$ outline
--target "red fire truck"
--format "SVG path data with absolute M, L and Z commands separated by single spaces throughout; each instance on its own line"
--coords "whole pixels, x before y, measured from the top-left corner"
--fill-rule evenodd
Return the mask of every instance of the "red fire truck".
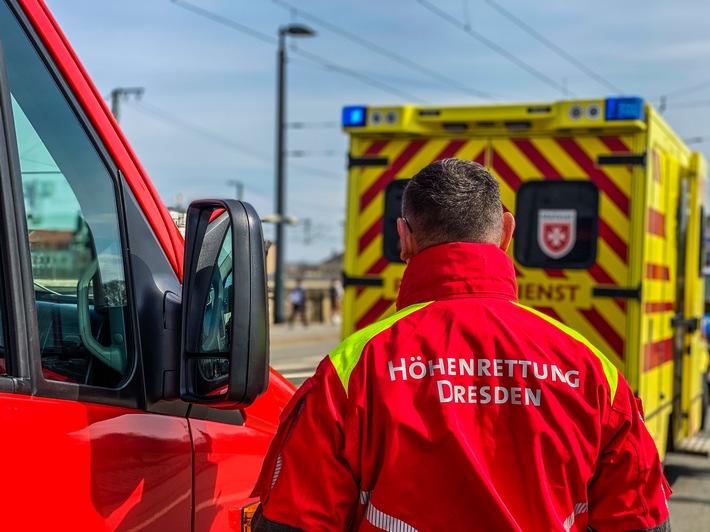
M 247 530 L 248 512 L 255 500 L 249 496 L 281 412 L 294 387 L 269 369 L 267 306 L 263 241 L 260 222 L 250 205 L 234 201 L 199 201 L 190 206 L 184 242 L 132 150 L 42 0 L 0 0 L 0 428 L 0 454 L 3 458 L 0 515 L 2 530 Z

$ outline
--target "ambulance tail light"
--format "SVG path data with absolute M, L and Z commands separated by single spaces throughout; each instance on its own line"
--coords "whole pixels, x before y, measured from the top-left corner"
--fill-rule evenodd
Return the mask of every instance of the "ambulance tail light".
M 342 115 L 342 128 L 357 127 L 362 127 L 366 125 L 367 107 L 363 106 L 347 106 L 343 108 Z
M 642 98 L 636 97 L 614 97 L 606 99 L 606 108 L 605 117 L 607 121 L 620 120 L 643 120 L 644 116 L 644 102 Z

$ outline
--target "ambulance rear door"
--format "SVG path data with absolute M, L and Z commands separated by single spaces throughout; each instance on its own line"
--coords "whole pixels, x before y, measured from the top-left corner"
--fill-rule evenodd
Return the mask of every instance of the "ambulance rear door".
M 640 281 L 631 271 L 631 247 L 633 210 L 632 194 L 634 180 L 643 175 L 634 135 L 630 133 L 593 134 L 572 131 L 563 133 L 521 135 L 491 139 L 489 167 L 499 179 L 504 207 L 514 213 L 517 223 L 512 249 L 516 268 L 520 302 L 544 313 L 578 331 L 596 346 L 622 371 L 626 370 L 626 361 L 633 344 L 638 342 L 629 324 L 638 317 Z

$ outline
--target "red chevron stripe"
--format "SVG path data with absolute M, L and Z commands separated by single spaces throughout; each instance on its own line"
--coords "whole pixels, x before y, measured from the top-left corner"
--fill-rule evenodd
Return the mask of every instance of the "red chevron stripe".
M 421 148 L 426 144 L 427 140 L 416 140 L 411 142 L 403 151 L 369 188 L 363 193 L 360 199 L 360 211 L 362 212 L 376 196 L 382 192 L 389 182 L 393 180 L 401 169 L 405 166 L 408 161 L 412 159 Z
M 627 153 L 631 151 L 622 140 L 618 137 L 607 137 L 603 136 L 598 139 L 603 142 L 608 149 L 615 153 Z
M 657 313 L 664 312 L 673 311 L 675 307 L 673 302 L 646 302 L 644 305 L 644 311 L 647 313 Z
M 646 229 L 648 233 L 658 236 L 662 238 L 666 238 L 665 229 L 665 216 L 660 212 L 648 206 L 647 211 L 647 220 Z
M 385 140 L 376 140 L 371 143 L 365 151 L 363 155 L 370 156 L 379 154 L 382 149 L 389 143 Z
M 519 188 L 523 182 L 520 178 L 510 167 L 495 149 L 491 149 L 492 168 L 506 183 L 515 193 Z
M 358 250 L 361 254 L 371 242 L 382 232 L 383 224 L 383 218 L 379 217 L 365 233 L 361 235 L 358 245 Z
M 475 162 L 483 166 L 485 166 L 485 149 L 484 149 L 474 158 L 474 162 Z
M 529 139 L 516 139 L 512 141 L 535 166 L 546 179 L 562 179 L 561 175 L 540 152 Z
M 368 269 L 365 275 L 376 275 L 382 272 L 386 268 L 389 263 L 384 256 L 380 256 L 378 260 Z M 356 289 L 356 297 L 359 297 L 364 291 L 367 288 L 361 286 Z
M 362 252 L 377 235 L 381 230 L 381 218 L 367 231 L 365 235 L 361 236 L 359 242 L 359 252 Z M 372 142 L 364 152 L 364 156 L 372 156 L 380 153 L 389 142 L 385 140 L 377 140 Z M 356 290 L 356 294 L 359 296 L 364 289 L 361 287 Z M 364 170 L 363 166 L 360 171 Z
M 594 263 L 588 270 L 590 274 L 597 282 L 601 284 L 616 285 L 616 283 L 606 271 L 598 263 Z
M 626 244 L 608 224 L 601 218 L 599 220 L 599 235 L 623 261 L 624 263 L 628 263 L 628 248 Z
M 624 215 L 628 217 L 629 213 L 629 199 L 623 191 L 601 170 L 595 166 L 595 163 L 577 143 L 572 138 L 556 138 L 555 140 L 586 173 L 589 177 L 609 198 L 621 210 Z
M 592 307 L 591 309 L 579 309 L 580 313 L 589 321 L 614 351 L 616 355 L 623 359 L 624 357 L 624 340 L 609 324 L 596 308 Z
M 670 278 L 670 274 L 668 266 L 656 264 L 651 263 L 646 263 L 645 272 L 645 276 L 647 279 L 668 281 Z
M 661 365 L 672 360 L 673 358 L 673 343 L 672 338 L 662 340 L 653 342 L 644 345 L 643 349 L 644 355 L 644 369 L 649 370 Z
M 593 277 L 596 282 L 600 284 L 611 285 L 616 285 L 616 283 L 602 266 L 598 262 L 593 265 L 587 270 L 589 274 Z M 624 312 L 626 309 L 626 301 L 619 299 L 614 299 L 614 301 Z
M 450 158 L 455 156 L 457 152 L 461 149 L 466 142 L 465 140 L 451 140 L 447 145 L 433 160 L 434 161 Z
M 544 271 L 549 277 L 556 278 L 566 278 L 567 276 L 564 270 L 558 269 L 544 269 Z
M 367 270 L 367 275 L 375 275 L 381 273 L 389 263 L 383 255 Z
M 381 298 L 356 322 L 356 330 L 359 330 L 377 321 L 383 313 L 387 311 L 394 301 L 392 300 Z

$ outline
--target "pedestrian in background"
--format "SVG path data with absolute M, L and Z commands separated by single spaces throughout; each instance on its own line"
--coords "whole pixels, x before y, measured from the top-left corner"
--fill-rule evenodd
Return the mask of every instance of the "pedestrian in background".
M 329 293 L 331 305 L 331 325 L 340 325 L 342 321 L 342 299 L 344 290 L 341 281 L 337 278 L 333 278 L 331 282 Z
M 503 211 L 498 182 L 486 169 L 471 161 L 449 159 L 431 163 L 410 180 L 403 194 L 402 216 L 397 222 L 402 260 L 407 262 L 394 315 L 353 334 L 321 362 L 314 376 L 302 385 L 283 414 L 254 492 L 262 501 L 253 523 L 255 531 L 339 530 L 470 531 L 670 531 L 666 499 L 670 493 L 653 439 L 644 426 L 641 410 L 627 382 L 608 359 L 581 335 L 541 313 L 518 304 L 514 265 L 506 253 L 515 227 L 513 215 Z
M 291 313 L 289 319 L 289 324 L 292 328 L 293 326 L 297 315 L 300 315 L 304 327 L 308 327 L 308 322 L 306 312 L 306 296 L 305 291 L 302 285 L 302 280 L 299 278 L 296 282 L 296 286 L 289 294 L 288 299 L 291 305 Z

